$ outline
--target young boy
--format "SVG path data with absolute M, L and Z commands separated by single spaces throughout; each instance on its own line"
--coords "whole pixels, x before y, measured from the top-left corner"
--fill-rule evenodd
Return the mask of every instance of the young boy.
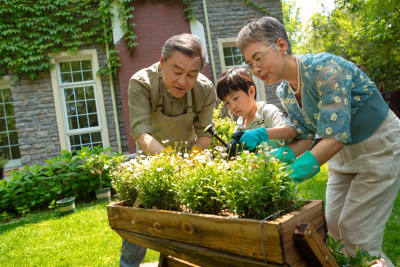
M 282 146 L 282 141 L 278 139 L 283 137 L 286 144 L 298 135 L 294 126 L 276 106 L 262 101 L 256 102 L 256 90 L 254 81 L 251 75 L 243 68 L 237 67 L 227 70 L 223 72 L 218 80 L 216 89 L 218 98 L 223 102 L 230 112 L 238 116 L 236 131 L 247 130 L 245 131 L 256 129 L 257 134 L 265 135 L 268 141 L 263 144 L 275 148 Z M 251 150 L 251 144 L 244 144 Z M 264 127 L 265 131 L 260 129 Z

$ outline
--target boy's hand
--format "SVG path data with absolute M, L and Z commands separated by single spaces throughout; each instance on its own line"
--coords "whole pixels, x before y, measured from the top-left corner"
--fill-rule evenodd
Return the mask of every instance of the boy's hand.
M 255 149 L 260 143 L 269 141 L 268 140 L 268 135 L 266 129 L 264 127 L 256 129 L 246 130 L 245 130 L 243 135 L 242 136 L 239 140 L 241 144 L 244 143 L 246 148 L 251 151 Z

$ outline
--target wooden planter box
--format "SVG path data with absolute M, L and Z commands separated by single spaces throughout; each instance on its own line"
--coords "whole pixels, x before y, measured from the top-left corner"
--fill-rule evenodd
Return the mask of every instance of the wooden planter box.
M 306 238 L 311 238 L 313 232 L 322 244 L 321 240 L 325 240 L 327 230 L 323 202 L 317 200 L 309 202 L 298 211 L 292 212 L 272 221 L 265 221 L 261 222 L 263 246 L 261 244 L 260 221 L 251 219 L 243 219 L 219 216 L 137 208 L 124 206 L 124 202 L 115 203 L 107 206 L 110 227 L 119 234 L 123 239 L 180 259 L 203 266 L 265 266 L 263 248 L 269 266 L 311 266 L 306 257 L 293 237 L 297 224 L 306 222 L 312 225 L 313 230 L 306 230 Z

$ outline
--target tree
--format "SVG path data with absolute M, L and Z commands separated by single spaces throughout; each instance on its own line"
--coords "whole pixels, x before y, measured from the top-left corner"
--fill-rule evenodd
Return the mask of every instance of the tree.
M 297 54 L 299 50 L 299 44 L 303 43 L 304 37 L 303 30 L 304 26 L 301 21 L 300 16 L 300 8 L 296 4 L 295 0 L 281 0 L 282 9 L 283 13 L 283 21 L 290 41 L 292 45 L 292 50 L 294 54 Z

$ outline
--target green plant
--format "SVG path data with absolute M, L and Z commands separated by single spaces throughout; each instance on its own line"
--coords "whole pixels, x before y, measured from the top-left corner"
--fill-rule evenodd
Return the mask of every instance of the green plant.
M 4 168 L 5 166 L 9 161 L 9 159 L 3 154 L 1 154 L 0 157 L 0 168 Z
M 119 196 L 129 196 L 131 204 L 137 200 L 132 198 L 136 196 L 143 207 L 174 210 L 183 209 L 187 211 L 214 214 L 223 214 L 227 210 L 239 217 L 261 219 L 282 210 L 288 211 L 299 208 L 303 202 L 288 174 L 287 169 L 283 163 L 270 159 L 268 155 L 260 156 L 244 151 L 233 160 L 228 160 L 225 151 L 215 150 L 205 150 L 195 156 L 186 154 L 162 153 L 158 155 L 146 157 L 139 157 L 120 166 L 113 176 L 113 183 Z
M 327 246 L 339 266 L 343 266 L 348 267 L 346 266 L 361 267 L 365 267 L 373 265 L 372 261 L 378 259 L 377 257 L 373 256 L 371 256 L 368 252 L 364 251 L 359 251 L 357 247 L 356 248 L 356 255 L 354 256 L 347 256 L 341 252 L 345 246 L 341 242 L 342 240 L 335 241 L 333 237 L 328 233 L 328 242 Z
M 226 142 L 231 141 L 231 137 L 234 132 L 236 126 L 236 122 L 232 120 L 231 120 L 229 116 L 222 116 L 223 103 L 221 102 L 220 102 L 217 108 L 214 109 L 213 114 L 214 128 L 215 132 L 220 138 Z M 222 145 L 218 143 L 218 142 L 214 137 L 210 145 L 210 149 L 211 148 Z

